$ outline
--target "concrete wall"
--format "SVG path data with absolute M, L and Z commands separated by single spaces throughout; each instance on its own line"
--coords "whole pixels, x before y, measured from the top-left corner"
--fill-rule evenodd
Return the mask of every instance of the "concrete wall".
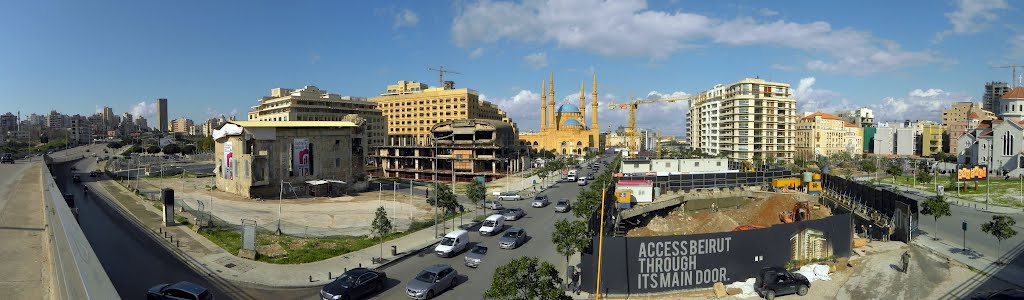
M 633 160 L 623 161 L 621 171 L 623 173 L 669 172 L 688 173 L 699 173 L 722 172 L 728 170 L 728 159 L 722 158 L 711 158 L 707 159 L 664 159 L 642 160 Z

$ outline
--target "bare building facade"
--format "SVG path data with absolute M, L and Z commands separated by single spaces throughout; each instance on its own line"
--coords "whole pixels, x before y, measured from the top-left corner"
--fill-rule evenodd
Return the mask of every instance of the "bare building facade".
M 432 126 L 430 143 L 426 144 L 420 143 L 414 136 L 404 142 L 396 140 L 390 145 L 377 149 L 377 157 L 380 161 L 382 176 L 406 178 L 417 180 L 456 181 L 468 181 L 480 175 L 489 181 L 522 170 L 526 163 L 527 150 L 520 145 L 517 134 L 510 124 L 500 120 L 478 119 L 463 119 L 440 122 Z

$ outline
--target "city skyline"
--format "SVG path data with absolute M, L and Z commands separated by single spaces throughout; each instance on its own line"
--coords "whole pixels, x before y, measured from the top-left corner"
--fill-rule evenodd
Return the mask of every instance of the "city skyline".
M 373 97 L 398 80 L 413 80 L 437 86 L 437 74 L 427 68 L 443 66 L 459 72 L 444 78 L 480 92 L 482 98 L 501 106 L 523 131 L 537 130 L 541 79 L 554 72 L 557 102 L 576 102 L 578 85 L 596 72 L 601 83 L 601 130 L 625 125 L 625 111 L 606 110 L 608 101 L 623 102 L 632 94 L 642 98 L 683 93 L 693 94 L 751 76 L 791 84 L 800 111 L 834 111 L 863 106 L 875 109 L 878 121 L 941 118 L 941 110 L 958 101 L 980 101 L 987 81 L 1011 82 L 1011 70 L 995 67 L 1024 62 L 1024 27 L 1017 15 L 1022 8 L 1006 1 L 884 2 L 888 9 L 865 12 L 863 3 L 822 3 L 806 1 L 779 6 L 743 0 L 729 3 L 616 1 L 581 1 L 467 2 L 441 5 L 402 2 L 348 3 L 308 2 L 284 7 L 257 2 L 243 7 L 216 3 L 17 3 L 10 8 L 24 12 L 0 21 L 1 25 L 38 24 L 0 33 L 12 45 L 0 51 L 0 89 L 10 112 L 45 114 L 55 109 L 67 114 L 89 115 L 105 106 L 153 121 L 156 98 L 168 98 L 168 118 L 185 117 L 199 122 L 221 114 L 242 118 L 268 89 L 313 86 L 344 96 Z M 661 128 L 664 134 L 684 136 L 685 102 L 640 109 L 638 127 Z M 290 22 L 260 22 L 252 16 L 271 16 L 287 10 Z

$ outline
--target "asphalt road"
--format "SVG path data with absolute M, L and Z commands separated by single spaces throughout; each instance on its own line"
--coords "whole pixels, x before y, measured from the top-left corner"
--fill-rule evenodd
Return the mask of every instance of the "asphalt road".
M 384 269 L 390 279 L 384 291 L 372 299 L 406 299 L 405 286 L 416 274 L 429 265 L 438 264 L 448 264 L 455 268 L 460 276 L 460 283 L 450 290 L 437 295 L 436 299 L 481 299 L 483 294 L 490 286 L 496 268 L 509 262 L 513 259 L 525 256 L 533 256 L 550 263 L 554 264 L 564 278 L 566 267 L 566 258 L 557 253 L 551 239 L 554 223 L 558 220 L 575 218 L 572 213 L 554 213 L 554 203 L 562 197 L 574 201 L 581 188 L 590 188 L 578 186 L 576 183 L 562 182 L 544 192 L 552 203 L 544 208 L 534 208 L 530 206 L 532 199 L 525 199 L 521 201 L 503 201 L 504 207 L 522 207 L 528 215 L 519 220 L 506 222 L 505 229 L 512 227 L 524 228 L 531 239 L 517 249 L 499 249 L 497 242 L 503 232 L 492 236 L 482 236 L 475 232 L 470 232 L 470 249 L 474 243 L 484 243 L 489 249 L 483 263 L 476 269 L 464 266 L 463 261 L 466 251 L 450 258 L 442 258 L 435 255 L 432 248 L 428 248 Z
M 53 172 L 61 189 L 65 193 L 74 194 L 80 213 L 80 225 L 121 298 L 126 299 L 142 299 L 149 288 L 158 284 L 185 280 L 196 283 L 211 289 L 217 299 L 304 299 L 316 293 L 318 289 L 277 290 L 246 286 L 219 280 L 210 280 L 174 257 L 164 248 L 117 212 L 107 205 L 113 204 L 112 199 L 103 199 L 92 193 L 86 196 L 81 184 L 73 183 L 70 175 L 74 172 L 86 173 L 95 168 L 95 160 L 86 159 L 68 163 L 54 164 Z M 88 175 L 83 175 L 83 180 L 89 180 Z M 72 165 L 76 167 L 77 171 L 70 170 Z M 77 152 L 84 152 L 79 149 L 71 149 Z
M 1019 234 L 1010 239 L 1005 240 L 1000 243 L 992 236 L 981 231 L 981 224 L 989 222 L 995 214 L 963 206 L 951 205 L 951 216 L 943 217 L 938 220 L 937 233 L 935 221 L 931 216 L 921 215 L 918 225 L 919 234 L 930 237 L 936 237 L 956 246 L 963 247 L 965 233 L 962 229 L 962 222 L 967 222 L 966 240 L 967 248 L 994 260 L 1005 255 L 1008 251 L 1024 242 L 1024 214 L 1020 213 L 1008 214 L 1018 222 L 1015 228 Z M 905 195 L 921 204 L 932 194 L 918 191 L 914 193 L 906 193 L 907 188 L 901 186 L 900 190 Z M 1024 260 L 1014 260 L 1014 263 L 1021 267 Z

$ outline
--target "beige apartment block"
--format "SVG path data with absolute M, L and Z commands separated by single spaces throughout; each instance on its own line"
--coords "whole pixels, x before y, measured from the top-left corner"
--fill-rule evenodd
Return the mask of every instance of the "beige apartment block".
M 247 121 L 341 121 L 347 114 L 356 114 L 363 118 L 366 122 L 365 126 L 367 143 L 370 148 L 384 146 L 387 135 L 387 123 L 377 104 L 364 98 L 333 94 L 313 86 L 306 86 L 298 90 L 282 88 L 275 88 L 271 90 L 271 95 L 262 97 L 259 101 L 259 105 L 253 106 L 248 114 Z
M 400 81 L 396 84 L 387 86 L 386 92 L 368 100 L 377 104 L 387 122 L 387 134 L 392 137 L 400 138 L 405 141 L 409 140 L 420 145 L 429 145 L 431 134 L 431 128 L 440 123 L 453 120 L 472 119 L 495 120 L 507 122 L 515 130 L 515 123 L 496 105 L 480 99 L 478 91 L 466 88 L 455 89 L 452 81 L 446 81 L 444 87 L 429 88 L 427 84 L 411 81 Z
M 976 128 L 982 121 L 995 119 L 995 114 L 991 111 L 983 109 L 981 103 L 969 102 L 956 102 L 949 109 L 943 110 L 941 127 L 946 131 L 947 135 L 946 141 L 948 142 L 946 149 L 946 153 L 958 153 L 956 141 L 964 134 Z
M 847 122 L 842 118 L 827 113 L 817 112 L 797 120 L 796 129 L 796 158 L 809 161 L 821 156 L 829 156 L 840 153 L 848 153 L 853 156 L 862 153 L 861 132 L 857 126 Z
M 174 133 L 180 133 L 187 134 L 191 133 L 190 128 L 194 127 L 194 123 L 192 120 L 182 117 L 171 121 L 170 126 L 170 131 Z
M 796 102 L 792 97 L 789 84 L 772 82 L 757 78 L 746 78 L 730 84 L 720 84 L 699 94 L 696 99 L 690 101 L 688 115 L 688 135 L 691 140 L 691 147 L 713 155 L 723 155 L 733 161 L 772 160 L 792 162 L 795 154 L 796 134 Z

